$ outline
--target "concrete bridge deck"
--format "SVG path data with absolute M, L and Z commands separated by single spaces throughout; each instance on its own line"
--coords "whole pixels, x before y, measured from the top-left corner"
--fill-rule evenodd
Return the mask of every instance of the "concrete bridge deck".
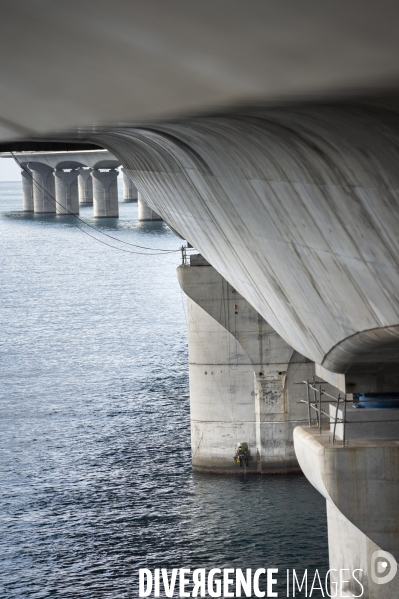
M 351 2 L 227 0 L 202 2 L 125 0 L 57 3 L 44 0 L 7 4 L 0 25 L 0 69 L 3 91 L 1 103 L 0 140 L 12 142 L 83 142 L 106 148 L 125 169 L 151 210 L 160 215 L 176 232 L 189 241 L 287 346 L 321 368 L 327 381 L 342 380 L 344 394 L 355 384 L 363 390 L 399 391 L 399 69 L 398 3 L 391 0 L 355 0 Z M 353 503 L 360 506 L 364 524 L 358 526 L 357 514 L 347 510 L 346 495 L 336 499 L 328 492 L 331 563 L 364 564 L 366 598 L 395 599 L 398 584 L 376 581 L 372 570 L 375 551 L 391 550 L 396 565 L 398 532 L 396 514 L 399 467 L 395 448 L 376 452 L 371 439 L 352 464 L 353 453 L 345 448 L 329 450 L 297 428 L 297 457 L 309 479 L 325 476 L 315 454 L 335 456 L 327 463 L 329 480 L 343 490 L 349 470 L 352 474 Z M 71 175 L 58 175 L 58 189 L 76 203 L 76 186 Z M 377 539 L 367 526 L 374 523 L 385 531 Z M 372 513 L 381 504 L 387 506 L 388 517 Z M 40 166 L 42 178 L 54 168 Z

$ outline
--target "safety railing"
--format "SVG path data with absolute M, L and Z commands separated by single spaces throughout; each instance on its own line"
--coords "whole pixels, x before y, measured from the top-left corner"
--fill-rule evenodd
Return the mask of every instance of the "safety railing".
M 198 250 L 188 245 L 189 246 L 181 246 L 180 250 L 181 252 L 182 260 L 182 264 L 183 266 L 191 264 L 190 263 L 190 256 L 198 253 Z
M 328 424 L 331 425 L 332 416 L 322 408 L 322 404 L 336 403 L 335 415 L 333 423 L 333 432 L 332 443 L 335 444 L 336 440 L 336 432 L 337 424 L 342 424 L 342 444 L 345 445 L 346 439 L 346 406 L 348 402 L 352 402 L 352 399 L 348 399 L 346 395 L 339 393 L 337 397 L 333 396 L 321 387 L 326 383 L 314 379 L 311 381 L 308 380 L 301 382 L 306 385 L 307 393 L 307 400 L 301 400 L 301 403 L 306 403 L 308 407 L 308 415 L 309 427 L 316 426 L 322 435 L 322 425 L 323 417 L 328 418 Z M 338 417 L 340 405 L 342 408 L 342 417 Z M 324 396 L 330 399 L 321 399 Z M 315 418 L 312 417 L 315 413 Z
M 183 266 L 188 264 L 189 262 L 189 257 L 187 253 L 187 247 L 185 246 L 181 246 L 182 262 L 182 264 Z
M 329 425 L 333 424 L 333 430 L 332 443 L 336 444 L 336 432 L 338 424 L 342 424 L 342 445 L 345 445 L 347 433 L 346 428 L 347 424 L 353 425 L 364 424 L 362 425 L 379 424 L 385 424 L 395 422 L 399 422 L 398 418 L 392 418 L 392 413 L 389 419 L 377 419 L 369 417 L 359 420 L 355 420 L 351 417 L 349 423 L 347 419 L 347 404 L 350 403 L 356 406 L 352 394 L 348 395 L 339 393 L 337 397 L 333 396 L 322 388 L 325 382 L 313 380 L 311 381 L 307 380 L 300 383 L 306 385 L 307 393 L 307 399 L 299 401 L 308 405 L 308 413 L 309 427 L 313 426 L 318 427 L 320 436 L 322 433 L 322 425 L 323 417 L 328 419 Z M 333 417 L 330 412 L 326 412 L 321 406 L 326 403 L 328 404 L 335 403 L 335 414 Z M 339 417 L 339 411 L 340 407 L 343 408 Z M 315 418 L 311 417 L 315 413 Z M 325 397 L 330 399 L 322 399 Z

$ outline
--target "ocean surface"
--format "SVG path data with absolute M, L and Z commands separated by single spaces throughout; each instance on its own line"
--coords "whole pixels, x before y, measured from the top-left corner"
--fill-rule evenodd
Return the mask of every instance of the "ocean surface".
M 302 475 L 250 477 L 195 474 L 191 471 L 187 340 L 184 300 L 174 273 L 181 260 L 178 252 L 166 255 L 147 255 L 117 251 L 97 241 L 73 226 L 73 218 L 22 214 L 21 183 L 0 183 L 0 322 L 1 392 L 0 417 L 0 597 L 6 599 L 46 598 L 75 599 L 121 599 L 138 597 L 138 568 L 279 568 L 279 596 L 285 597 L 285 569 L 326 573 L 328 560 L 325 501 Z M 138 224 L 136 204 L 120 204 L 120 219 L 93 221 L 91 207 L 81 209 L 81 217 L 101 231 L 128 243 L 155 248 L 178 249 L 182 242 L 162 223 Z M 95 237 L 129 251 L 147 252 L 102 236 L 91 229 L 86 229 Z

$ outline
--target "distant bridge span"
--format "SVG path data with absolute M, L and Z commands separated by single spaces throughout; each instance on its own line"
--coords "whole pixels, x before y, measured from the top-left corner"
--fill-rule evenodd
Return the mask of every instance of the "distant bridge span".
M 173 229 L 195 246 L 223 278 L 223 284 L 243 299 L 253 342 L 259 346 L 266 336 L 254 334 L 253 318 L 261 329 L 265 321 L 285 344 L 297 351 L 300 364 L 316 363 L 316 372 L 348 397 L 353 384 L 365 392 L 399 391 L 399 4 L 393 0 L 320 1 L 208 0 L 78 1 L 31 0 L 27 2 L 4 3 L 0 25 L 0 69 L 2 88 L 0 111 L 0 140 L 9 143 L 82 143 L 105 147 L 126 170 L 147 202 Z M 365 597 L 394 599 L 398 586 L 378 585 L 370 571 L 372 554 L 383 548 L 399 559 L 397 502 L 399 495 L 399 450 L 397 428 L 371 426 L 361 443 L 352 438 L 350 447 L 332 445 L 327 427 L 316 435 L 295 428 L 297 458 L 308 477 L 328 501 L 331 568 L 340 569 L 354 563 L 364 570 Z M 287 371 L 282 368 L 269 380 L 264 377 L 272 363 L 273 341 L 260 355 L 252 436 L 259 451 L 273 451 L 278 438 L 261 438 L 261 421 L 274 409 L 277 424 L 285 409 Z M 280 391 L 276 405 L 264 404 L 277 380 Z M 193 316 L 207 328 L 209 322 L 195 307 Z M 345 590 L 359 596 L 353 579 Z M 55 174 L 64 183 L 74 176 Z

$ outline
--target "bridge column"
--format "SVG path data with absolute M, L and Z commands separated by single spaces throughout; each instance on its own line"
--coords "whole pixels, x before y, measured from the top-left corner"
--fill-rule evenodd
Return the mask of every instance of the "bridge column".
M 254 412 L 253 381 L 254 375 L 252 366 L 241 346 L 231 334 L 189 297 L 187 297 L 188 324 L 190 400 L 192 462 L 194 470 L 208 472 L 221 472 L 242 473 L 243 469 L 233 461 L 237 443 L 247 443 L 251 459 L 247 471 L 257 472 L 256 453 L 256 426 Z
M 136 202 L 138 198 L 138 194 L 137 189 L 134 184 L 130 176 L 128 171 L 123 168 L 121 170 L 123 174 L 123 202 Z
M 106 172 L 93 169 L 92 174 L 91 172 L 93 183 L 93 196 L 94 218 L 115 218 L 119 216 L 117 179 L 118 175 L 118 169 L 112 169 Z
M 23 170 L 21 171 L 22 179 L 22 185 L 23 207 L 23 212 L 34 212 L 33 189 L 33 185 L 32 176 Z
M 89 206 L 93 205 L 93 180 L 91 175 L 92 169 L 87 169 L 80 168 L 78 171 L 78 179 L 79 201 L 79 206 Z
M 54 170 L 56 199 L 57 201 L 56 208 L 56 212 L 58 215 L 79 214 L 78 174 L 78 170 L 75 169 L 70 171 Z
M 32 172 L 34 184 L 33 185 L 34 214 L 56 214 L 55 187 L 54 170 L 46 165 L 38 163 L 29 163 L 29 167 Z
M 163 220 L 156 212 L 151 209 L 145 201 L 139 192 L 137 196 L 138 198 L 138 219 L 140 222 L 147 221 L 161 221 Z
M 178 280 L 188 298 L 188 328 L 190 375 L 190 396 L 192 439 L 192 462 L 195 470 L 239 473 L 243 471 L 233 460 L 237 443 L 247 443 L 250 454 L 248 472 L 265 473 L 299 471 L 293 443 L 293 428 L 307 422 L 307 406 L 299 401 L 303 396 L 302 386 L 294 384 L 314 376 L 314 364 L 293 350 L 231 285 L 200 256 L 191 256 L 191 266 L 178 267 Z
M 396 573 L 399 556 L 399 438 L 386 438 L 394 434 L 393 425 L 398 426 L 397 411 L 370 409 L 369 418 L 371 422 L 381 422 L 382 412 L 392 412 L 385 415 L 389 434 L 382 435 L 376 430 L 374 439 L 363 437 L 361 431 L 363 424 L 356 424 L 355 438 L 350 438 L 343 447 L 342 440 L 333 445 L 331 430 L 324 430 L 320 436 L 317 429 L 298 427 L 294 432 L 295 450 L 302 470 L 312 484 L 326 499 L 327 507 L 329 554 L 332 582 L 339 582 L 340 570 L 344 570 L 342 593 L 335 596 L 360 596 L 364 599 L 396 599 L 398 595 L 398 577 Z M 357 416 L 357 421 L 366 417 L 367 407 Z M 363 595 L 356 577 L 364 587 Z M 354 573 L 357 568 L 363 570 Z

